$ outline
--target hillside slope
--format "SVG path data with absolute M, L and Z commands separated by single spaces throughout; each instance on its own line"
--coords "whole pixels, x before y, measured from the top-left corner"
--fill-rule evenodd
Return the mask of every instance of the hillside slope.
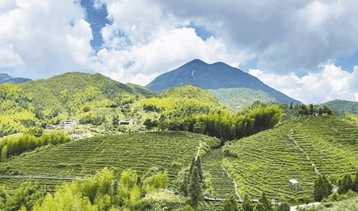
M 219 99 L 219 101 L 225 105 L 233 110 L 239 110 L 245 107 L 250 105 L 256 101 L 259 101 L 265 103 L 274 103 L 278 102 L 275 98 L 268 94 L 260 90 L 256 90 L 244 88 L 230 88 L 224 89 L 220 88 L 222 89 L 218 89 L 214 90 L 210 89 L 208 91 L 214 96 Z
M 130 168 L 137 171 L 138 175 L 143 175 L 149 168 L 156 167 L 160 169 L 168 171 L 168 175 L 172 182 L 182 168 L 189 166 L 193 157 L 197 154 L 201 145 L 201 153 L 205 153 L 205 151 L 220 144 L 218 139 L 202 135 L 182 132 L 161 132 L 159 133 L 142 133 L 122 135 L 99 136 L 79 141 L 74 141 L 57 146 L 52 146 L 28 153 L 15 157 L 7 162 L 0 162 L 0 172 L 5 169 L 21 173 L 22 176 L 29 175 L 34 176 L 38 175 L 45 176 L 54 176 L 61 177 L 65 176 L 69 177 L 92 175 L 106 167 L 115 167 L 121 171 Z M 16 180 L 13 180 L 13 186 L 17 184 Z M 6 181 L 0 180 L 0 185 Z
M 188 84 L 205 89 L 235 88 L 247 88 L 255 90 L 261 90 L 276 98 L 280 102 L 289 102 L 300 103 L 299 101 L 295 100 L 272 88 L 266 85 L 255 77 L 236 68 L 234 68 L 224 63 L 220 62 L 209 64 L 197 59 L 196 59 L 176 69 L 161 75 L 156 78 L 146 86 L 149 89 L 158 93 L 170 88 L 178 86 L 182 86 Z
M 313 184 L 318 175 L 322 173 L 326 175 L 331 182 L 336 185 L 338 179 L 345 174 L 355 175 L 358 169 L 358 147 L 357 143 L 358 131 L 358 127 L 351 124 L 338 117 L 324 117 L 314 118 L 310 118 L 293 121 L 285 123 L 277 127 L 240 140 L 225 146 L 224 151 L 225 156 L 224 163 L 225 166 L 235 179 L 238 184 L 240 193 L 247 193 L 254 197 L 259 197 L 264 190 L 269 198 L 274 198 L 288 201 L 291 203 L 304 203 L 304 200 L 312 198 Z M 291 190 L 289 182 L 290 179 L 297 179 L 300 183 L 300 191 L 295 191 Z

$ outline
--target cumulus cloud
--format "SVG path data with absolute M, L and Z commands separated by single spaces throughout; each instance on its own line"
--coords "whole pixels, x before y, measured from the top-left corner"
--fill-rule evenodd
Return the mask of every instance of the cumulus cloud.
M 351 73 L 344 71 L 330 62 L 328 63 L 319 65 L 319 71 L 315 72 L 309 72 L 306 76 L 300 77 L 292 73 L 285 75 L 281 75 L 273 73 L 269 73 L 256 69 L 250 69 L 249 72 L 252 75 L 257 77 L 265 83 L 272 87 L 281 91 L 289 96 L 299 100 L 304 103 L 321 103 L 336 99 L 353 100 L 358 102 L 358 86 L 355 84 L 358 80 L 358 67 L 354 67 L 354 71 Z
M 338 53 L 349 53 L 355 49 L 358 45 L 358 26 L 356 23 L 358 16 L 357 10 L 358 5 L 352 0 L 331 0 L 327 1 L 319 0 L 304 0 L 282 1 L 277 0 L 267 1 L 258 0 L 246 1 L 233 1 L 229 0 L 213 1 L 185 0 L 181 1 L 167 0 L 159 0 L 164 8 L 171 11 L 177 16 L 186 19 L 195 19 L 217 33 L 220 36 L 231 41 L 236 47 L 244 49 L 250 49 L 255 51 L 260 59 L 258 66 L 261 70 L 274 72 L 284 74 L 288 72 L 293 72 L 305 69 L 312 71 L 320 71 L 317 67 L 320 63 L 328 60 Z
M 220 60 L 234 66 L 238 66 L 240 61 L 249 60 L 252 56 L 242 52 L 233 54 L 227 49 L 222 40 L 211 37 L 205 41 L 196 35 L 195 30 L 190 28 L 170 28 L 159 30 L 156 34 L 155 38 L 146 44 L 140 43 L 134 44 L 124 50 L 120 50 L 113 48 L 108 50 L 104 49 L 98 52 L 98 57 L 101 62 L 107 65 L 105 69 L 100 72 L 122 82 L 133 82 L 144 85 L 148 83 L 160 74 L 178 67 L 186 62 L 196 58 L 200 58 L 209 63 L 215 62 Z
M 94 58 L 90 58 L 93 53 L 90 44 L 92 37 L 90 25 L 84 20 L 85 16 L 84 12 L 79 3 L 74 3 L 70 1 L 50 0 L 24 1 L 25 0 L 10 0 L 6 1 L 2 1 L 0 13 L 0 68 L 12 67 L 16 69 L 15 76 L 34 76 L 47 77 L 69 71 L 80 70 L 86 68 L 92 68 L 87 65 L 93 63 Z
M 116 1 L 104 0 L 112 23 L 102 29 L 102 34 L 104 42 L 104 49 L 100 50 L 97 55 L 99 60 L 103 65 L 99 71 L 104 74 L 122 82 L 132 82 L 145 85 L 155 78 L 158 75 L 173 69 L 193 59 L 198 58 L 210 63 L 218 61 L 222 61 L 234 66 L 253 58 L 253 55 L 240 50 L 231 51 L 223 40 L 219 38 L 212 37 L 206 40 L 201 39 L 195 32 L 193 28 L 186 27 L 191 21 L 173 17 L 171 13 L 166 12 L 157 5 L 150 1 L 142 0 L 141 1 L 133 0 Z

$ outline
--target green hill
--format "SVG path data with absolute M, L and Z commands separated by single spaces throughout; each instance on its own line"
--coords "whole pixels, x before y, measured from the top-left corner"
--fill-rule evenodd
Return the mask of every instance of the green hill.
M 337 180 L 345 174 L 355 175 L 358 169 L 358 127 L 338 117 L 320 117 L 318 118 L 310 117 L 306 119 L 302 118 L 295 121 L 287 122 L 273 129 L 265 131 L 238 141 L 226 144 L 223 150 L 225 155 L 224 165 L 235 179 L 240 193 L 247 193 L 254 197 L 259 197 L 264 190 L 269 198 L 273 198 L 294 203 L 303 203 L 312 200 L 313 183 L 320 173 L 324 174 L 329 178 L 332 183 L 337 185 Z M 294 191 L 290 189 L 289 179 L 295 179 L 299 181 L 301 187 L 299 191 Z
M 329 107 L 335 111 L 336 113 L 341 114 L 345 113 L 346 112 L 354 113 L 358 113 L 358 102 L 353 101 L 337 100 L 327 102 L 322 104 L 325 105 Z
M 229 88 L 225 89 L 221 88 L 222 89 L 218 89 L 214 90 L 211 89 L 207 90 L 214 96 L 219 99 L 220 102 L 235 111 L 239 110 L 250 105 L 256 101 L 259 101 L 265 103 L 278 103 L 278 102 L 275 98 L 268 94 L 260 90 L 256 90 L 245 88 Z
M 160 96 L 162 97 L 166 97 L 182 99 L 186 98 L 190 99 L 194 99 L 202 102 L 211 103 L 211 104 L 219 106 L 219 102 L 217 98 L 216 97 L 211 95 L 211 93 L 205 90 L 195 87 L 191 85 L 187 85 L 182 87 L 177 87 L 163 91 Z
M 92 74 L 76 72 L 71 72 L 45 79 L 38 80 L 19 85 L 24 91 L 33 95 L 35 105 L 38 105 L 47 108 L 51 107 L 52 109 L 62 107 L 68 103 L 74 101 L 91 101 L 108 99 L 115 101 L 119 94 L 133 94 L 137 93 L 134 89 L 100 74 Z M 87 97 L 80 93 L 87 91 Z
M 41 127 L 46 128 L 47 126 L 58 125 L 64 120 L 73 119 L 78 121 L 83 124 L 100 126 L 98 125 L 102 125 L 107 134 L 113 131 L 113 124 L 118 120 L 125 120 L 136 119 L 132 116 L 137 112 L 131 112 L 131 104 L 143 98 L 152 96 L 151 92 L 143 87 L 135 85 L 128 86 L 97 73 L 95 74 L 72 72 L 52 77 L 48 79 L 44 79 L 33 81 L 18 85 L 0 85 L 0 92 L 3 97 L 0 100 L 0 125 L 1 131 L 0 136 L 21 132 L 30 127 Z M 139 125 L 136 129 L 140 128 Z M 98 128 L 92 129 L 97 130 Z

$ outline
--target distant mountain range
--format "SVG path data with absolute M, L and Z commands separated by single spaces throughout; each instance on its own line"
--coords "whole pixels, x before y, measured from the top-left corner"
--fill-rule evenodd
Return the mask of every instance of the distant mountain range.
M 5 73 L 0 73 L 0 84 L 6 84 L 4 83 L 11 84 L 17 84 L 24 83 L 29 81 L 33 81 L 31 79 L 25 78 L 16 77 L 12 77 Z
M 196 59 L 176 69 L 161 75 L 156 78 L 146 86 L 146 87 L 154 92 L 159 93 L 164 90 L 189 84 L 198 87 L 205 89 L 217 90 L 217 89 L 240 88 L 245 88 L 255 90 L 260 90 L 275 98 L 277 102 L 292 102 L 296 104 L 301 104 L 301 102 L 291 98 L 284 94 L 268 86 L 257 78 L 236 68 L 230 66 L 224 63 L 220 62 L 208 64 L 198 59 Z

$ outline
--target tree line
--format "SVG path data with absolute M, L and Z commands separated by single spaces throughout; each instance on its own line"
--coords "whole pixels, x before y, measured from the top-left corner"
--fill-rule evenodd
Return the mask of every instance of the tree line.
M 18 155 L 24 152 L 33 150 L 36 148 L 50 144 L 55 145 L 65 143 L 70 141 L 71 139 L 63 133 L 61 132 L 46 133 L 42 134 L 41 129 L 31 129 L 26 133 L 20 136 L 8 137 L 4 138 L 0 143 L 0 154 L 1 162 L 6 161 L 9 157 Z
M 333 186 L 331 182 L 324 176 L 326 175 L 319 175 L 319 176 L 314 183 L 314 187 L 313 196 L 315 201 L 321 201 L 326 198 L 327 198 L 331 195 L 332 195 L 332 190 Z M 333 193 L 333 194 L 337 194 L 342 195 L 348 193 L 349 191 L 358 192 L 358 171 L 353 181 L 351 175 L 347 174 L 337 181 L 337 184 L 338 188 L 337 193 Z M 339 196 L 334 196 L 337 197 Z
M 187 131 L 191 132 L 205 134 L 210 136 L 219 138 L 224 142 L 230 140 L 239 139 L 273 127 L 280 121 L 283 113 L 282 109 L 276 105 L 264 105 L 264 104 L 244 113 L 239 113 L 235 114 L 224 110 L 219 110 L 213 113 L 187 116 L 187 117 L 167 119 L 163 118 L 156 120 L 147 119 L 144 123 L 148 130 L 154 127 L 158 127 L 162 130 Z

